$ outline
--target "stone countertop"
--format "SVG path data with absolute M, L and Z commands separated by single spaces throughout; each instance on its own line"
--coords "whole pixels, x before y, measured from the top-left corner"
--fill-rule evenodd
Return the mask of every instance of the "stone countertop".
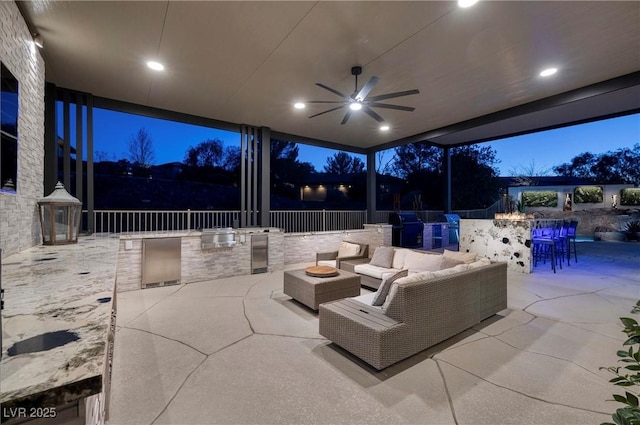
M 204 233 L 200 230 L 178 230 L 176 231 L 141 232 L 128 233 L 119 235 L 121 240 L 132 240 L 156 238 L 187 237 L 200 237 Z M 282 229 L 273 227 L 267 228 L 245 227 L 247 228 L 241 228 L 233 229 L 233 234 L 244 234 L 267 233 L 283 233 Z M 212 229 L 204 229 L 207 230 L 214 230 Z
M 50 407 L 72 402 L 102 392 L 105 370 L 106 352 L 111 321 L 117 260 L 118 236 L 88 236 L 79 238 L 76 245 L 36 246 L 2 260 L 2 281 L 5 305 L 2 315 L 2 346 L 0 402 L 5 410 L 12 407 Z

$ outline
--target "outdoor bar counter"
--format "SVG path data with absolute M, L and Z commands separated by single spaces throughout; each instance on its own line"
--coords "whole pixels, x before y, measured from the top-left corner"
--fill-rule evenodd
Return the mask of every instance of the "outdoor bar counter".
M 113 236 L 88 236 L 79 238 L 77 244 L 48 246 L 36 246 L 2 260 L 2 284 L 5 291 L 2 315 L 2 357 L 0 365 L 0 402 L 2 406 L 2 423 L 22 422 L 40 418 L 51 418 L 46 423 L 60 423 L 76 416 L 75 423 L 104 424 L 107 409 L 110 374 L 110 359 L 115 321 L 115 286 L 118 238 Z
M 459 251 L 464 252 L 475 252 L 480 256 L 484 256 L 496 261 L 508 262 L 508 269 L 522 273 L 531 273 L 533 269 L 532 245 L 531 241 L 532 230 L 539 226 L 536 219 L 460 219 L 460 240 Z

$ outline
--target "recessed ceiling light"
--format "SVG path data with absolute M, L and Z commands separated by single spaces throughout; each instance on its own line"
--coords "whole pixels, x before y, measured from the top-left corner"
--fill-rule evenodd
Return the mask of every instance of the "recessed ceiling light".
M 147 66 L 151 69 L 155 71 L 163 71 L 164 69 L 164 65 L 158 62 L 154 61 L 148 61 L 147 64 Z
M 305 104 L 301 102 L 298 102 L 294 104 L 294 108 L 299 109 L 303 109 L 307 106 Z
M 548 68 L 541 71 L 539 75 L 542 77 L 547 77 L 555 74 L 558 70 L 557 68 L 551 67 L 553 68 Z
M 462 8 L 467 8 L 472 6 L 476 4 L 479 0 L 458 0 L 458 6 Z
M 390 129 L 389 125 L 381 125 L 379 129 L 382 131 L 388 131 Z
M 362 108 L 362 104 L 358 102 L 354 102 L 349 105 L 349 106 L 351 110 L 356 111 L 361 110 Z

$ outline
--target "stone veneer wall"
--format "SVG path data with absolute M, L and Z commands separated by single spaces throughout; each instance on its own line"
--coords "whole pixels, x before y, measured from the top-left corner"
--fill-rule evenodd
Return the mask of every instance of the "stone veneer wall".
M 246 234 L 246 242 L 237 244 L 232 248 L 224 248 L 202 249 L 200 235 L 191 235 L 186 234 L 164 235 L 164 237 L 181 237 L 181 283 L 191 283 L 208 280 L 243 275 L 251 274 L 251 241 L 252 233 Z M 141 289 L 142 245 L 142 236 L 122 236 L 119 245 L 116 283 L 118 292 Z M 284 257 L 284 233 L 278 232 L 256 233 L 269 236 L 268 272 L 283 269 Z M 128 241 L 131 245 L 130 250 L 124 247 Z
M 459 251 L 476 253 L 481 257 L 486 257 L 494 261 L 507 262 L 509 270 L 524 273 L 531 273 L 533 266 L 531 252 L 531 231 L 533 221 L 525 220 L 515 220 L 461 219 L 460 224 L 460 240 Z
M 0 1 L 0 61 L 9 69 L 19 82 L 18 160 L 17 194 L 0 192 L 0 245 L 3 257 L 16 253 L 38 244 L 40 239 L 39 219 L 37 213 L 37 200 L 43 196 L 44 152 L 44 103 L 45 63 L 38 50 L 32 43 L 32 38 L 23 18 L 14 2 Z
M 285 234 L 284 260 L 285 264 L 291 264 L 307 262 L 315 262 L 316 253 L 333 251 L 338 250 L 341 241 L 350 241 L 369 244 L 369 258 L 373 255 L 375 248 L 382 245 L 387 246 L 391 246 L 392 238 L 391 229 L 391 225 L 379 224 L 371 224 L 369 225 L 364 225 L 364 229 L 360 230 L 338 231 L 310 233 L 295 233 Z

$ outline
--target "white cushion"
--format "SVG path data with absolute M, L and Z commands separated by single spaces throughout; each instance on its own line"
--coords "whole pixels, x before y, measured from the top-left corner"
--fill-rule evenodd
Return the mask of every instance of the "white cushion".
M 440 266 L 440 270 L 445 269 L 451 268 L 461 264 L 465 264 L 464 261 L 457 259 L 449 257 L 445 257 L 443 254 L 442 259 Z
M 434 272 L 430 271 L 422 271 L 424 272 L 414 273 L 409 275 L 409 276 L 401 278 L 396 280 L 395 283 L 399 285 L 402 284 L 406 284 L 418 282 L 428 280 L 434 278 Z M 389 293 L 388 297 L 391 295 Z
M 393 269 L 403 269 L 404 267 L 404 260 L 406 253 L 409 250 L 400 248 L 396 248 L 394 254 L 392 265 Z
M 433 271 L 439 270 L 442 259 L 442 255 L 436 254 L 421 253 L 416 251 L 408 251 L 405 256 L 404 261 L 404 269 L 408 269 L 410 272 Z
M 318 265 L 333 267 L 337 267 L 336 264 L 336 260 L 319 260 L 318 263 Z
M 477 254 L 475 253 L 471 253 L 454 251 L 450 251 L 446 249 L 445 248 L 443 255 L 443 256 L 456 259 L 463 261 L 467 264 L 471 263 L 475 261 L 476 261 Z
M 434 277 L 446 276 L 456 274 L 466 270 L 470 268 L 470 265 L 464 264 L 459 264 L 459 265 L 449 268 L 443 269 L 433 272 Z
M 357 273 L 372 277 L 378 279 L 383 279 L 388 275 L 396 273 L 401 270 L 390 268 L 385 268 L 377 266 L 373 266 L 369 264 L 358 264 L 354 266 L 354 271 Z
M 343 257 L 348 257 L 357 256 L 360 252 L 360 245 L 342 241 L 340 245 L 338 252 L 338 257 L 342 258 Z
M 483 257 L 484 258 L 480 258 L 479 260 L 472 263 L 468 264 L 468 268 L 471 269 L 473 269 L 486 266 L 491 264 L 491 262 L 489 258 Z
M 373 265 L 387 268 L 391 268 L 394 255 L 394 248 L 392 247 L 379 246 L 375 250 L 373 255 L 369 263 L 369 264 Z
M 352 298 L 352 299 L 360 302 L 361 303 L 371 306 L 373 306 L 372 303 L 375 296 L 376 292 L 371 292 L 369 293 L 363 294 L 359 296 L 355 297 Z

